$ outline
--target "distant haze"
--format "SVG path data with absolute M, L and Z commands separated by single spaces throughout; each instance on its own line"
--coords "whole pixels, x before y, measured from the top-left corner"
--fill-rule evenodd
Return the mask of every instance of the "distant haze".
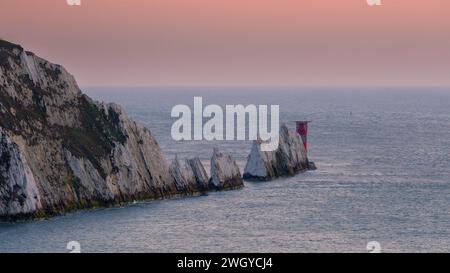
M 0 0 L 0 37 L 17 43 L 45 58 L 63 65 L 75 75 L 81 85 L 327 85 L 450 85 L 450 0 L 382 0 L 383 6 L 369 6 L 365 0 L 106 0 L 82 0 L 82 6 L 68 6 L 65 0 Z

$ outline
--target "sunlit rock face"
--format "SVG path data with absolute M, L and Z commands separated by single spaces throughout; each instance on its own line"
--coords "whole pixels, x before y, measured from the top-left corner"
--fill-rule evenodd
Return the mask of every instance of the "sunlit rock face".
M 302 141 L 296 132 L 291 130 L 284 124 L 280 127 L 280 138 L 278 150 L 273 151 L 261 151 L 261 140 L 254 141 L 244 172 L 244 179 L 249 180 L 267 181 L 277 177 L 286 176 L 291 176 L 303 171 L 315 169 L 314 163 L 309 161 Z
M 21 46 L 0 40 L 0 218 L 13 219 L 29 217 L 45 217 L 81 208 L 114 205 L 136 200 L 162 198 L 178 195 L 188 195 L 198 191 L 209 190 L 208 180 L 205 170 L 198 159 L 188 160 L 184 169 L 174 181 L 174 168 L 169 173 L 169 166 L 163 153 L 149 130 L 130 119 L 119 105 L 95 102 L 81 92 L 73 76 L 59 65 L 53 64 L 25 50 Z

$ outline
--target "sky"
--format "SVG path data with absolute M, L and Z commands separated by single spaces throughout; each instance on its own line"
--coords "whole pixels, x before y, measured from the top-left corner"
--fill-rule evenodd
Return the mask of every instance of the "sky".
M 382 0 L 382 6 L 369 6 L 365 0 L 81 0 L 82 6 L 68 6 L 65 0 L 0 0 L 0 38 L 21 44 L 24 48 L 63 66 L 76 77 L 80 85 L 89 86 L 207 85 L 445 85 L 450 86 L 450 0 Z

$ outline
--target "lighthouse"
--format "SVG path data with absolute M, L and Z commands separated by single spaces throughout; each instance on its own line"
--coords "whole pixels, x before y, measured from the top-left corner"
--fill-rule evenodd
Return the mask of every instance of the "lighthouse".
M 296 130 L 297 132 L 300 136 L 303 143 L 305 150 L 307 156 L 308 153 L 308 144 L 307 140 L 308 132 L 308 124 L 312 121 L 296 121 Z M 307 158 L 307 168 L 310 170 L 316 170 L 317 168 L 314 162 L 308 160 Z
M 296 130 L 298 134 L 299 134 L 301 138 L 306 152 L 308 151 L 308 144 L 307 140 L 308 130 L 308 124 L 311 122 L 309 121 L 296 121 Z

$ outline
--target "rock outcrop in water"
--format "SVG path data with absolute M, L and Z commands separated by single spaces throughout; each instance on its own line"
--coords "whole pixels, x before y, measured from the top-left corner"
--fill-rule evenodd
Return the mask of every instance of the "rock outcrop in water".
M 112 205 L 136 200 L 162 198 L 204 190 L 208 188 L 206 175 L 198 159 L 188 161 L 189 168 L 180 172 L 170 173 L 166 159 L 158 144 L 149 131 L 129 118 L 118 105 L 95 102 L 81 92 L 74 78 L 63 67 L 49 62 L 15 44 L 0 40 L 0 219 L 15 219 L 29 217 L 45 217 L 76 209 Z M 180 184 L 173 179 L 174 174 L 184 182 Z M 223 184 L 228 185 L 226 180 Z
M 236 162 L 229 155 L 225 155 L 219 152 L 218 149 L 214 149 L 213 155 L 211 159 L 211 178 L 209 178 L 202 163 L 199 158 L 187 159 L 183 163 L 176 157 L 170 166 L 169 170 L 178 189 L 180 190 L 192 192 L 201 192 L 241 188 L 244 186 L 240 171 Z
M 303 171 L 315 169 L 314 163 L 309 161 L 302 141 L 296 132 L 289 130 L 285 123 L 280 128 L 280 138 L 278 150 L 272 151 L 261 151 L 261 141 L 254 141 L 244 172 L 244 179 L 249 180 L 255 180 L 266 181 L 277 177 L 286 176 L 291 176 Z
M 205 169 L 203 165 L 198 157 L 194 157 L 196 158 L 188 159 L 186 162 L 187 166 L 189 166 L 192 171 L 193 172 L 198 191 L 205 191 L 209 189 L 208 185 L 209 181 L 208 176 Z
M 199 158 L 195 158 L 186 160 L 184 164 L 176 157 L 169 167 L 169 171 L 176 185 L 177 189 L 181 191 L 196 192 L 204 192 L 208 190 L 208 177 L 204 168 Z
M 237 164 L 230 155 L 225 155 L 219 152 L 219 150 L 215 147 L 211 161 L 211 177 L 209 183 L 210 189 L 221 190 L 226 189 L 230 189 L 239 188 L 243 186 L 243 182 L 239 168 Z

